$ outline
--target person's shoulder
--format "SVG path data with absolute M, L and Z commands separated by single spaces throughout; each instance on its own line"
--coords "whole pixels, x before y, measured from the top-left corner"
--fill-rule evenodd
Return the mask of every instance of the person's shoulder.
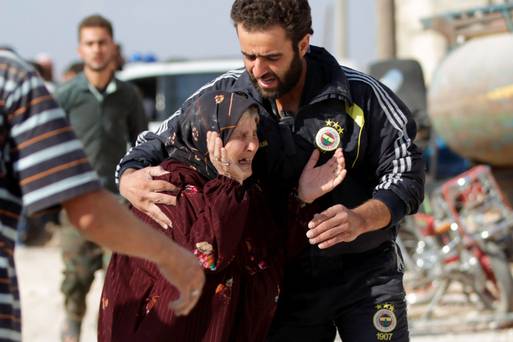
M 74 88 L 76 88 L 71 83 L 75 80 L 73 79 L 71 80 L 64 82 L 66 83 L 61 84 L 55 89 L 54 96 L 60 106 L 66 106 L 69 101 L 70 98 Z
M 83 74 L 80 74 L 75 77 L 61 84 L 57 87 L 55 92 L 56 96 L 60 96 L 73 92 L 84 84 Z
M 30 63 L 25 62 L 21 57 L 14 52 L 9 50 L 0 49 L 0 63 L 4 66 L 3 68 L 7 67 L 11 67 L 19 69 L 20 72 L 25 72 L 32 71 L 33 67 L 28 64 Z
M 362 71 L 345 66 L 341 65 L 341 68 L 347 80 L 350 90 L 353 99 L 357 99 L 362 97 L 366 98 L 369 96 L 373 96 L 386 92 L 385 87 L 381 82 L 372 76 Z
M 121 80 L 117 78 L 115 78 L 117 90 L 118 91 L 129 98 L 130 99 L 137 99 L 141 97 L 141 93 L 139 89 L 138 89 L 136 85 L 130 82 Z
M 343 65 L 340 66 L 340 67 L 342 71 L 347 78 L 349 82 L 356 83 L 363 83 L 369 85 L 374 82 L 380 82 L 375 79 L 375 78 L 368 74 L 362 71 Z
M 184 162 L 179 161 L 171 159 L 168 159 L 160 164 L 163 169 L 169 172 L 163 176 L 162 180 L 168 181 L 178 186 L 193 185 L 200 187 L 202 187 L 207 180 L 192 166 Z
M 206 93 L 213 91 L 234 91 L 240 88 L 245 88 L 251 84 L 245 84 L 245 80 L 241 80 L 245 71 L 244 67 L 231 70 L 227 71 L 220 75 L 219 75 L 199 88 L 185 101 L 184 106 L 185 107 L 189 104 L 193 103 L 197 98 Z
M 116 86 L 120 89 L 127 89 L 130 91 L 136 91 L 136 86 L 130 82 L 122 80 L 118 79 L 120 78 L 115 77 Z
M 205 92 L 212 90 L 224 90 L 229 91 L 233 90 L 236 86 L 238 82 L 244 82 L 243 78 L 240 77 L 245 73 L 245 69 L 242 67 L 240 68 L 234 69 L 227 71 L 213 79 L 211 82 L 207 83 L 204 87 L 200 88 L 200 91 Z
M 244 89 L 250 86 L 250 82 L 245 80 L 241 80 L 242 76 L 245 72 L 244 68 L 239 68 L 228 71 L 218 76 L 195 91 L 190 97 L 186 99 L 182 106 L 182 109 L 186 108 L 190 105 L 194 103 L 194 101 L 204 94 L 215 91 L 236 91 L 240 89 Z
M 223 73 L 216 78 L 217 81 L 231 79 L 229 80 L 235 81 L 246 71 L 244 67 L 240 67 L 238 68 L 229 70 Z
M 8 79 L 11 81 L 16 83 L 22 80 L 32 77 L 36 77 L 37 73 L 33 67 L 28 63 L 24 61 L 21 57 L 14 52 L 9 50 L 0 50 L 0 71 L 3 75 L 3 77 Z M 7 82 L 3 83 L 7 85 Z
M 142 94 L 136 85 L 130 82 L 121 80 L 115 77 L 116 87 L 116 93 L 121 102 L 127 105 L 132 106 L 137 103 L 142 101 Z
M 363 72 L 348 67 L 342 66 L 342 68 L 347 78 L 353 102 L 365 111 L 376 113 L 387 113 L 391 115 L 403 116 L 403 113 L 408 111 L 398 96 L 389 88 L 379 80 L 374 77 Z

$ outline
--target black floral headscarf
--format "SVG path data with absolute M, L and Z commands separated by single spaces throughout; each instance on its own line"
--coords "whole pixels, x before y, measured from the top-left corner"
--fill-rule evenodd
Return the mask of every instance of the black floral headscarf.
M 251 107 L 259 108 L 257 103 L 243 94 L 223 91 L 213 91 L 203 94 L 188 106 L 178 119 L 178 123 L 166 146 L 170 159 L 176 160 L 190 165 L 207 178 L 211 179 L 217 176 L 217 172 L 209 158 L 206 137 L 208 131 L 214 131 L 219 133 L 224 145 L 227 143 L 234 129 L 237 125 L 243 114 Z

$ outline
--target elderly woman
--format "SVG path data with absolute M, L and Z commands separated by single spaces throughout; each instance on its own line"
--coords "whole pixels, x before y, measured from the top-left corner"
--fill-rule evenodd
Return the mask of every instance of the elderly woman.
M 134 213 L 144 221 L 165 232 L 172 239 L 195 253 L 206 272 L 206 284 L 197 305 L 187 317 L 177 317 L 167 304 L 179 295 L 176 289 L 166 282 L 154 264 L 140 259 L 114 254 L 107 271 L 100 307 L 99 341 L 263 341 L 269 328 L 280 292 L 280 282 L 286 256 L 301 247 L 306 240 L 305 235 L 306 228 L 301 228 L 296 219 L 290 227 L 279 227 L 274 224 L 263 198 L 262 190 L 252 175 L 252 161 L 258 148 L 257 125 L 259 116 L 256 103 L 242 95 L 219 91 L 203 94 L 183 115 L 177 134 L 172 138 L 170 156 L 161 166 L 170 173 L 157 177 L 179 186 L 176 206 L 160 206 L 173 223 L 167 230 L 141 212 L 133 209 Z M 329 191 L 343 180 L 345 174 L 343 155 L 339 149 L 327 163 L 315 168 L 319 152 L 314 152 L 301 177 L 298 192 L 309 202 Z M 300 203 L 291 200 L 292 212 L 297 212 Z M 209 147 L 215 158 L 209 160 Z M 309 210 L 300 210 L 305 216 Z

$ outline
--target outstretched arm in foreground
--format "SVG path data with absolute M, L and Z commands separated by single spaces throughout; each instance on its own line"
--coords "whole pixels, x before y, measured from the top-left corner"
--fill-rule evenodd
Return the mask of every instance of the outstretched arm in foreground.
M 187 315 L 199 299 L 204 282 L 204 274 L 197 259 L 194 255 L 178 245 L 163 234 L 139 221 L 124 207 L 117 202 L 113 195 L 104 190 L 94 191 L 67 201 L 63 205 L 66 210 L 72 224 L 82 232 L 85 237 L 103 246 L 116 252 L 146 259 L 156 263 L 164 277 L 180 291 L 180 298 L 170 305 L 178 315 Z

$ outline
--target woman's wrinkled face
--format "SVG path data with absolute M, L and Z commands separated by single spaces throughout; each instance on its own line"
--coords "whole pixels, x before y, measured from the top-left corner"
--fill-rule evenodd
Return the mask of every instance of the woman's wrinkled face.
M 259 144 L 257 133 L 257 127 L 258 115 L 252 114 L 248 111 L 241 118 L 232 133 L 229 140 L 225 146 L 228 158 L 231 162 L 236 164 L 242 171 L 245 179 L 252 175 L 252 161 L 257 151 Z

